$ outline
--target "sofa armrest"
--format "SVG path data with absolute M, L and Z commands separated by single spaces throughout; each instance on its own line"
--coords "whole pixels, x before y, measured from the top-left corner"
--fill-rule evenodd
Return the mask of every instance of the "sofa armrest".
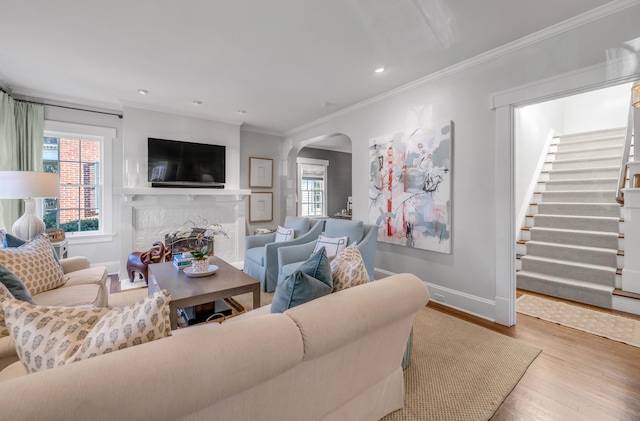
M 275 241 L 276 233 L 272 233 L 261 235 L 254 235 L 245 237 L 245 250 L 257 247 L 265 246 L 266 244 L 271 243 Z
M 91 265 L 89 261 L 86 257 L 78 256 L 68 258 L 59 260 L 62 267 L 64 274 L 80 270 L 89 268 Z

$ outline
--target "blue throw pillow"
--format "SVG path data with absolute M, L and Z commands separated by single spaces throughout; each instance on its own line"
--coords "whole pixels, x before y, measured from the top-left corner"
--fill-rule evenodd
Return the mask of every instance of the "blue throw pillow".
M 333 286 L 330 264 L 327 257 L 324 248 L 315 253 L 295 271 L 284 279 L 276 288 L 273 298 L 271 308 L 271 313 L 282 313 L 288 309 L 320 297 L 331 293 Z
M 28 290 L 20 278 L 4 266 L 0 264 L 0 283 L 2 283 L 16 299 L 30 303 L 35 305 L 30 294 Z

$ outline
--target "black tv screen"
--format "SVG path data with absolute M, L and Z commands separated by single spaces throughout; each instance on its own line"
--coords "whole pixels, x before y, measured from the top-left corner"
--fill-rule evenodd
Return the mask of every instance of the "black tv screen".
M 225 159 L 226 147 L 222 145 L 216 145 L 148 138 L 148 180 L 154 186 L 174 186 L 178 187 L 201 186 L 221 187 L 225 181 Z

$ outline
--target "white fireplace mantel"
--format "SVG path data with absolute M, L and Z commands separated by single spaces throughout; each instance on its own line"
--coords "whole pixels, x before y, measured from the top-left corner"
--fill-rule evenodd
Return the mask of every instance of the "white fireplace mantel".
M 250 189 L 219 189 L 197 188 L 169 188 L 147 187 L 126 187 L 124 188 L 114 189 L 114 193 L 123 195 L 127 202 L 131 201 L 137 196 L 185 196 L 189 200 L 194 200 L 195 197 L 200 196 L 236 196 L 236 200 L 241 200 L 252 193 Z

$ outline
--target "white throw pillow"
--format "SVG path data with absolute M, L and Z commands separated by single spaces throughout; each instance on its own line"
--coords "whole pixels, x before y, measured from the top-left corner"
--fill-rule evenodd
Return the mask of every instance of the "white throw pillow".
M 323 247 L 325 247 L 326 254 L 328 258 L 334 257 L 341 251 L 347 247 L 348 236 L 332 238 L 320 235 L 317 240 L 313 253 L 317 252 Z
M 285 228 L 281 226 L 278 226 L 278 228 L 276 232 L 275 242 L 285 242 L 294 239 L 295 235 L 294 229 L 292 228 Z

